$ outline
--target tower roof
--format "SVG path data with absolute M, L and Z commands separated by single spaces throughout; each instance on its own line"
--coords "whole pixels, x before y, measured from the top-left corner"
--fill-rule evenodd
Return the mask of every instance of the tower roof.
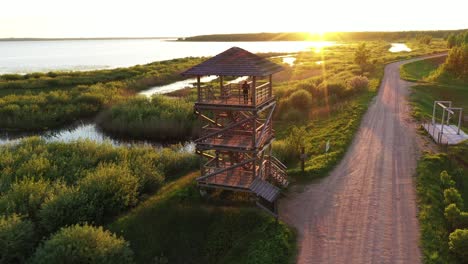
M 195 66 L 182 73 L 182 75 L 190 75 L 194 76 L 199 75 L 201 76 L 206 75 L 233 76 L 266 76 L 283 70 L 283 67 L 266 59 L 238 47 L 233 47 Z

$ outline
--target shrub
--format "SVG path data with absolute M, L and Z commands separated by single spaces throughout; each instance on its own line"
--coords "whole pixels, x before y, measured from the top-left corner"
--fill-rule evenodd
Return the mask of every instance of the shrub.
M 455 181 L 453 181 L 451 176 L 446 172 L 448 171 L 442 171 L 440 174 L 440 178 L 442 185 L 444 188 L 448 188 L 455 187 Z
M 49 233 L 59 230 L 61 227 L 78 223 L 93 222 L 94 218 L 94 210 L 93 205 L 88 203 L 88 198 L 74 188 L 70 188 L 65 190 L 59 195 L 44 204 L 39 212 L 39 216 L 41 227 Z
M 458 46 L 454 47 L 450 50 L 446 61 L 443 65 L 443 71 L 447 71 L 459 78 L 467 79 L 468 73 L 468 44 L 464 44 L 463 46 Z
M 456 204 L 451 203 L 453 204 L 449 204 L 445 209 L 444 214 L 452 229 L 456 229 L 456 228 L 460 227 L 460 220 L 461 214 L 460 210 L 456 205 Z
M 464 208 L 463 201 L 463 200 L 460 194 L 457 189 L 456 189 L 452 187 L 451 188 L 445 189 L 444 192 L 444 201 L 446 205 L 448 205 L 454 203 L 459 208 Z
M 89 200 L 87 206 L 92 207 L 93 215 L 93 220 L 97 223 L 102 223 L 104 217 L 113 216 L 136 204 L 138 200 L 138 180 L 130 171 L 126 166 L 120 166 L 113 164 L 106 164 L 100 166 L 94 171 L 90 173 L 78 183 L 80 195 L 85 197 Z
M 297 154 L 296 149 L 290 144 L 283 140 L 278 140 L 273 142 L 273 153 L 278 159 L 284 163 L 288 164 L 295 160 L 297 161 L 297 157 L 296 159 Z
M 35 181 L 31 179 L 25 179 L 20 182 L 13 184 L 10 190 L 3 195 L 0 199 L 0 211 L 6 214 L 16 213 L 27 216 L 33 220 L 37 220 L 37 214 L 42 204 L 53 197 L 55 193 L 64 188 L 62 184 L 58 183 L 53 186 L 44 180 Z
M 288 97 L 288 104 L 289 106 L 297 109 L 303 113 L 307 113 L 310 111 L 312 104 L 312 96 L 310 93 L 306 91 L 301 89 L 294 92 Z
M 354 54 L 354 62 L 361 67 L 362 72 L 364 72 L 367 65 L 368 65 L 368 61 L 370 57 L 370 50 L 366 48 L 366 43 L 361 43 L 358 47 Z
M 347 91 L 345 82 L 340 81 L 325 81 L 318 85 L 317 87 L 319 95 L 320 93 L 320 98 L 323 98 L 323 100 L 329 100 L 334 97 L 337 98 L 343 98 L 347 96 L 346 91 Z
M 77 263 L 96 263 L 103 264 L 107 263 L 111 264 L 118 263 L 133 263 L 133 253 L 127 242 L 106 230 L 101 227 L 94 227 L 87 225 L 81 226 L 76 225 L 63 228 L 38 248 L 32 258 L 32 263 L 42 264 L 67 263 L 72 264 Z
M 368 89 L 369 85 L 369 81 L 367 77 L 363 76 L 355 76 L 350 79 L 347 80 L 347 85 L 350 90 L 358 92 L 365 91 Z
M 0 263 L 20 263 L 25 261 L 25 260 L 33 251 L 36 241 L 33 224 L 28 220 L 23 219 L 14 213 L 13 215 L 0 217 Z
M 293 107 L 290 108 L 282 112 L 281 118 L 284 120 L 292 122 L 298 122 L 307 119 L 308 116 L 304 114 L 304 113 Z
M 138 180 L 139 192 L 142 193 L 148 193 L 152 192 L 156 190 L 163 184 L 164 180 L 164 175 L 162 174 L 157 166 L 158 163 L 156 159 L 158 155 L 155 151 L 150 148 L 135 148 L 129 152 L 128 166 L 132 173 L 132 174 L 136 176 Z
M 450 250 L 456 254 L 459 258 L 466 261 L 468 258 L 468 229 L 457 229 L 449 235 L 449 246 Z

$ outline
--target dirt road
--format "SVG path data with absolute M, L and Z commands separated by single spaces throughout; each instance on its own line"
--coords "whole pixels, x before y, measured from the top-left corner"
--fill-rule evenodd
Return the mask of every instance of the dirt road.
M 399 66 L 414 60 L 392 63 L 385 68 L 385 75 L 377 96 L 365 115 L 358 131 L 344 158 L 329 176 L 306 186 L 295 186 L 287 198 L 280 201 L 280 218 L 297 228 L 299 237 L 298 263 L 420 263 L 420 251 L 418 247 L 419 235 L 415 189 L 413 178 L 419 153 L 416 135 L 415 125 L 410 121 L 408 104 L 406 99 L 410 83 L 400 80 Z

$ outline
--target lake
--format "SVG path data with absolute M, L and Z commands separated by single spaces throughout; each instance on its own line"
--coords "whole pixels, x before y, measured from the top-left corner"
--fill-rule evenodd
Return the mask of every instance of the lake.
M 237 46 L 255 53 L 262 52 L 294 52 L 334 45 L 334 42 L 283 41 L 257 42 L 192 42 L 174 41 L 174 39 L 122 39 L 120 40 L 65 40 L 43 41 L 0 41 L 0 74 L 13 73 L 45 72 L 55 70 L 82 70 L 105 69 L 120 67 L 125 67 L 157 61 L 186 57 L 213 56 L 233 46 Z

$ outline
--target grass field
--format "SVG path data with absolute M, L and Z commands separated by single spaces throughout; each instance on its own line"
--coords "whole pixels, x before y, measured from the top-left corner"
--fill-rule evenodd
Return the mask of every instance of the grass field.
M 414 107 L 413 110 L 414 116 L 419 119 L 423 118 L 427 118 L 432 115 L 433 103 L 436 100 L 443 100 L 452 101 L 455 107 L 461 107 L 468 111 L 468 84 L 454 78 L 450 78 L 446 74 L 443 79 L 431 80 L 431 74 L 433 74 L 444 61 L 444 57 L 440 58 L 418 61 L 401 66 L 401 76 L 407 80 L 422 82 L 413 86 L 410 98 Z M 463 119 L 463 127 L 468 129 L 468 112 L 465 111 Z

